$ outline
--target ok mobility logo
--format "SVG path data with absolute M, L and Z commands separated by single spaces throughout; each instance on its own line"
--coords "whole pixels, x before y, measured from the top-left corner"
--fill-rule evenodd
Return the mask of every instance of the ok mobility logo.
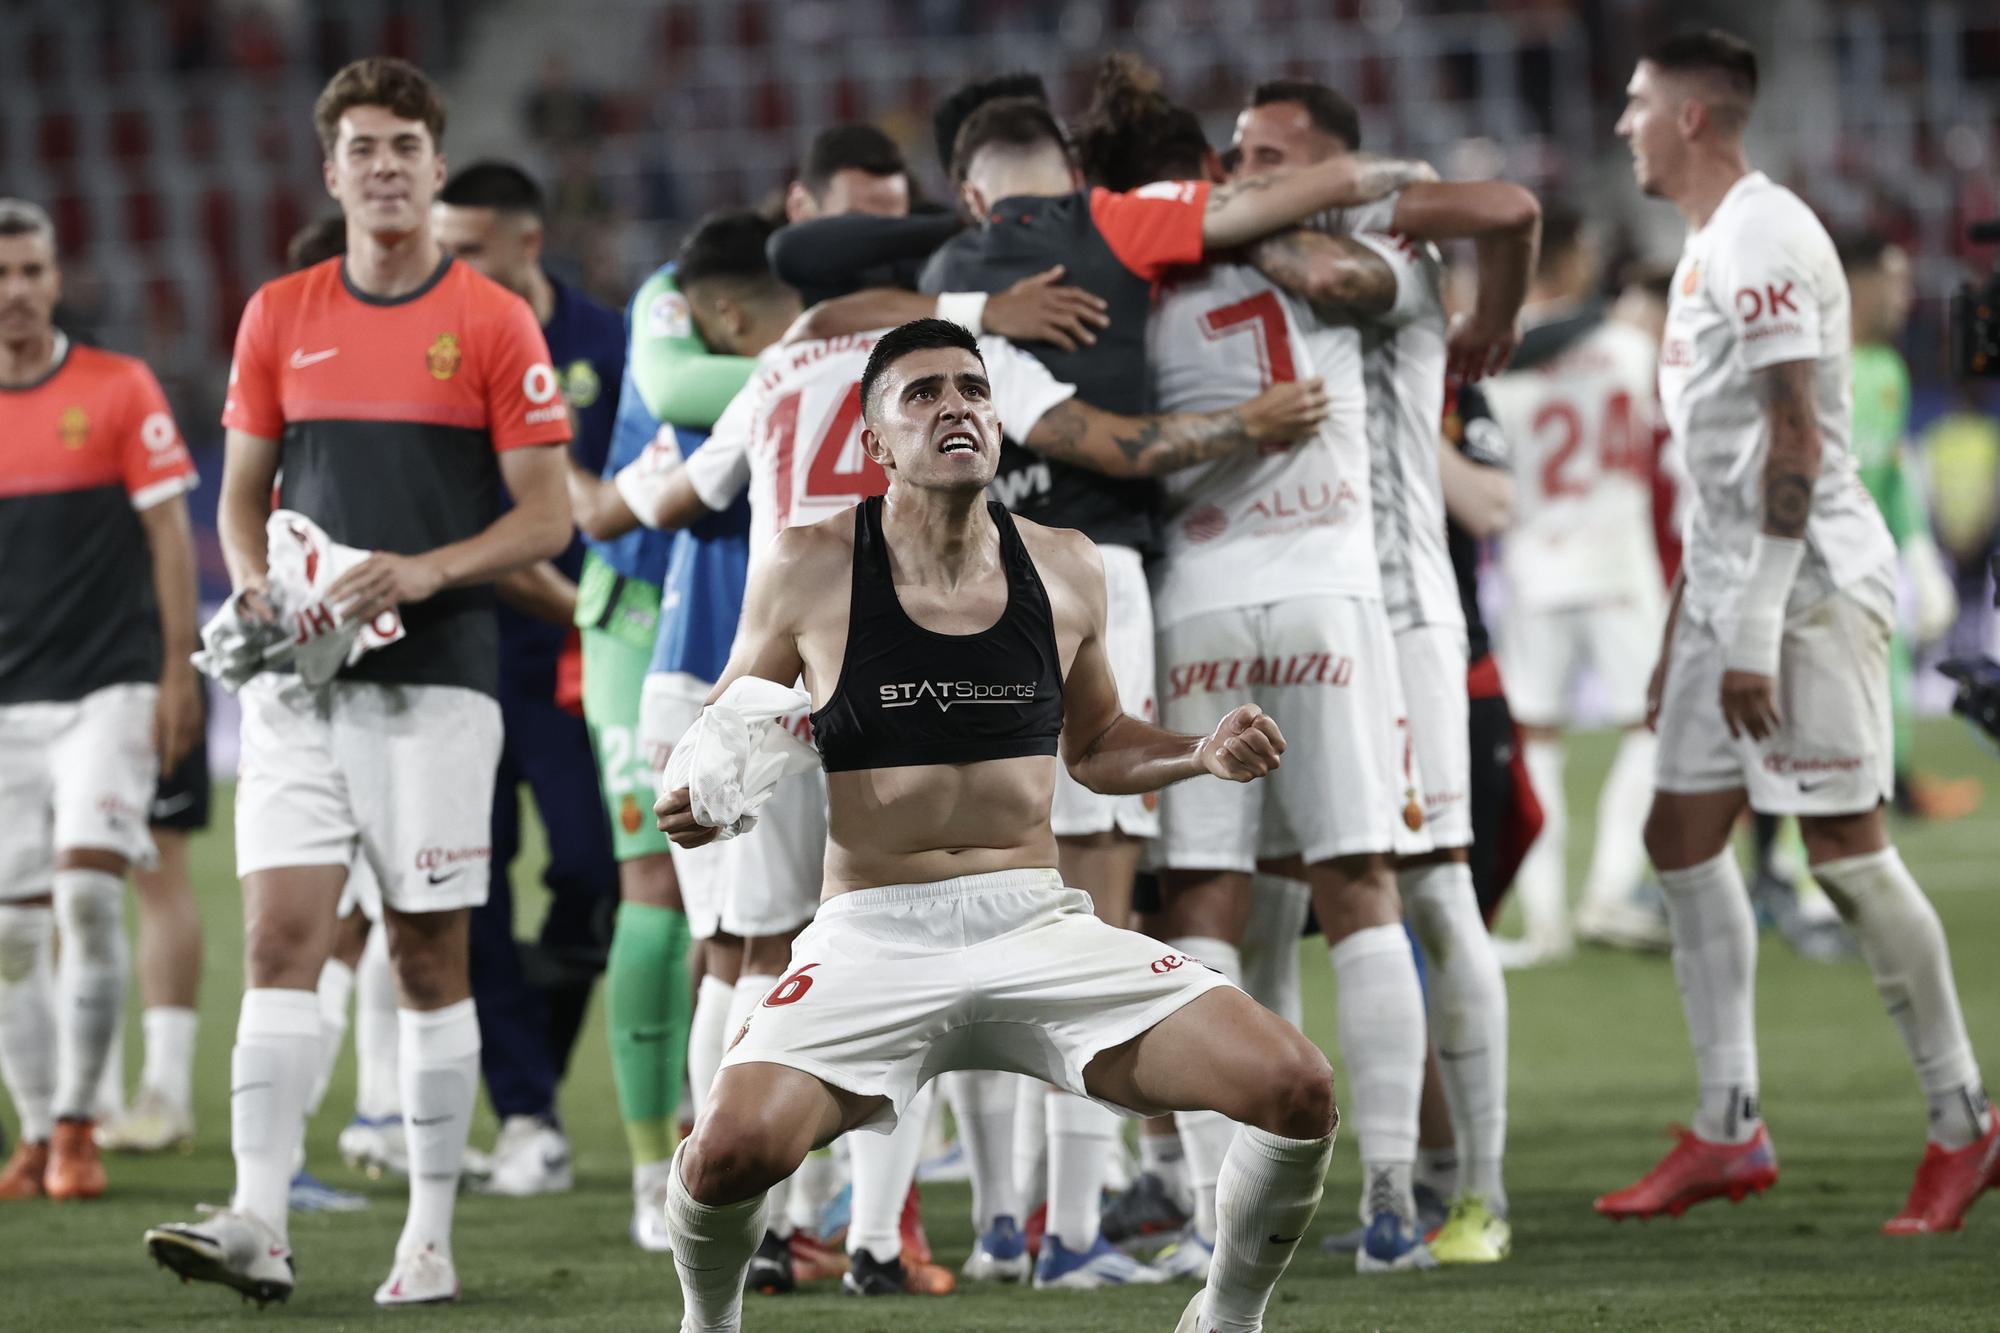
M 1031 682 L 997 684 L 959 680 L 923 680 L 921 681 L 884 684 L 878 687 L 878 698 L 882 709 L 906 708 L 928 701 L 934 703 L 941 712 L 947 712 L 956 704 L 972 704 L 983 705 L 1032 703 L 1036 696 L 1036 686 Z

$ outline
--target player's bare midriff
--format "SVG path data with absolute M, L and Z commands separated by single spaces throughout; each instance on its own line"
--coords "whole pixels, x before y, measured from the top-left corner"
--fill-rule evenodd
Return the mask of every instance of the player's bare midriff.
M 952 765 L 922 765 L 829 774 L 829 832 L 822 897 L 878 886 L 927 882 L 998 871 L 1054 867 L 1057 849 L 1049 821 L 1058 758 L 1030 756 Z

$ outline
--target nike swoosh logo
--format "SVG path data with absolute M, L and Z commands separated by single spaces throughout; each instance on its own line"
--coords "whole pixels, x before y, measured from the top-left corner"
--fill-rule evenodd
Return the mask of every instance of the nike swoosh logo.
M 1834 779 L 1830 777 L 1809 781 L 1800 778 L 1797 785 L 1801 793 L 1810 793 L 1829 785 Z
M 1269 1243 L 1276 1245 L 1286 1245 L 1293 1244 L 1302 1238 L 1303 1233 L 1289 1238 L 1285 1238 L 1277 1235 L 1272 1235 L 1268 1237 Z
M 274 1087 L 274 1083 L 270 1081 L 264 1081 L 232 1087 L 230 1091 L 232 1096 L 258 1089 Z
M 1438 1054 L 1443 1060 L 1461 1060 L 1485 1054 L 1487 1048 L 1478 1048 L 1456 1051 L 1447 1050 L 1440 1047 Z
M 414 1117 L 410 1120 L 411 1124 L 418 1127 L 429 1127 L 445 1123 L 453 1118 L 447 1114 L 427 1119 Z
M 303 369 L 335 357 L 339 354 L 339 348 L 334 348 L 308 354 L 301 348 L 295 348 L 289 362 L 294 369 Z
M 442 874 L 434 871 L 429 873 L 427 877 L 429 885 L 437 885 L 445 883 L 455 878 L 463 872 L 463 868 Z
M 665 1040 L 667 1034 L 664 1030 L 632 1031 L 629 1039 L 635 1043 L 646 1044 L 655 1044 Z
M 169 816 L 190 808 L 194 802 L 196 796 L 191 792 L 183 792 L 167 798 L 156 800 L 153 804 L 151 813 L 154 818 Z

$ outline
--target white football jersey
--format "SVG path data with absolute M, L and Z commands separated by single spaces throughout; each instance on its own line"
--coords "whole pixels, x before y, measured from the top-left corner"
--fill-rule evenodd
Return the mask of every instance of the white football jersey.
M 1653 534 L 1652 490 L 1656 400 L 1657 350 L 1646 332 L 1621 321 L 1597 318 L 1543 362 L 1486 380 L 1481 386 L 1494 417 L 1509 442 L 1517 484 L 1514 522 L 1501 543 L 1510 600 L 1526 609 L 1547 610 L 1656 596 L 1663 581 Z
M 1849 292 L 1833 243 L 1811 208 L 1790 191 L 1752 170 L 1733 186 L 1704 226 L 1689 235 L 1672 283 L 1659 375 L 1661 399 L 1671 431 L 1679 442 L 1694 491 L 1684 557 L 1683 614 L 1732 631 L 1736 597 L 1747 572 L 1752 540 L 1763 524 L 1764 471 L 1770 434 L 1754 375 L 1772 365 L 1793 361 L 1814 362 L 1814 409 L 1823 451 L 1805 538 L 1808 549 L 1791 596 L 1794 611 L 1880 568 L 1894 557 L 1894 547 L 1880 513 L 1860 482 L 1848 443 L 1852 403 Z
M 887 330 L 773 346 L 760 356 L 749 381 L 723 412 L 706 443 L 685 461 L 690 481 L 707 507 L 721 511 L 748 486 L 751 505 L 750 557 L 753 564 L 783 528 L 824 519 L 887 489 L 887 475 L 862 451 L 859 382 L 873 346 Z M 1040 362 L 1000 337 L 979 339 L 997 413 L 1008 438 L 1019 443 L 1048 410 L 1072 396 L 1074 387 L 1056 380 Z
M 1378 252 L 1396 274 L 1396 300 L 1388 313 L 1361 323 L 1375 530 L 1385 605 L 1392 629 L 1398 633 L 1422 625 L 1465 626 L 1446 537 L 1446 520 L 1438 462 L 1442 428 L 1446 362 L 1446 319 L 1443 301 L 1443 265 L 1436 247 L 1391 233 L 1397 195 L 1331 215 L 1333 228 L 1345 230 Z
M 1152 573 L 1156 624 L 1162 627 L 1214 611 L 1328 593 L 1379 599 L 1381 593 L 1371 509 L 1360 335 L 1353 326 L 1321 323 L 1305 303 L 1245 264 L 1211 264 L 1176 277 L 1165 289 L 1149 321 L 1148 354 L 1158 410 L 1200 412 L 1241 405 L 1274 382 L 1319 377 L 1327 388 L 1332 410 L 1313 437 L 1285 447 L 1248 451 L 1166 476 L 1166 554 Z

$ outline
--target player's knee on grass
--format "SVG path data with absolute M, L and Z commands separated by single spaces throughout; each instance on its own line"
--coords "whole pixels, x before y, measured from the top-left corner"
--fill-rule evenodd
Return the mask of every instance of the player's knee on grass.
M 1332 1133 L 1338 1121 L 1330 1063 L 1322 1051 L 1294 1029 L 1285 1024 L 1291 1035 L 1279 1048 L 1282 1053 L 1270 1063 L 1266 1082 L 1253 1116 L 1243 1121 L 1266 1131 L 1289 1139 L 1314 1140 Z
M 707 1107 L 684 1152 L 681 1169 L 684 1184 L 690 1196 L 707 1207 L 722 1207 L 754 1197 L 795 1173 L 811 1145 L 798 1138 L 795 1127 L 786 1126 L 757 1111 L 736 1107 L 727 1098 Z

